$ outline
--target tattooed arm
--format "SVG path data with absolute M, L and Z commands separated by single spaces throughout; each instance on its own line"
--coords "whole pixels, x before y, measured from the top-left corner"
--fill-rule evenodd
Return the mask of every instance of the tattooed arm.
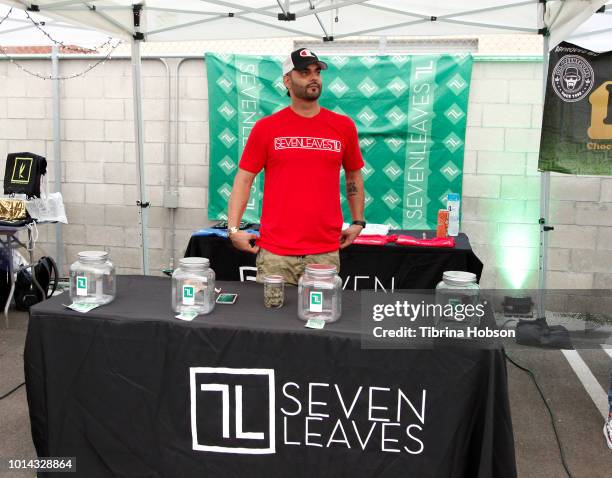
M 364 199 L 365 195 L 363 178 L 360 170 L 346 171 L 345 180 L 346 178 L 346 194 L 352 219 L 362 221 L 364 220 Z M 362 227 L 358 225 L 351 225 L 349 228 L 343 231 L 340 240 L 341 248 L 344 248 L 351 244 L 361 231 Z
M 249 198 L 251 187 L 256 175 L 248 171 L 239 168 L 236 174 L 228 206 L 228 228 L 232 226 L 238 227 L 245 210 Z M 253 253 L 257 253 L 260 247 L 251 245 L 251 241 L 257 237 L 245 231 L 239 231 L 231 234 L 230 239 L 234 247 L 240 250 Z

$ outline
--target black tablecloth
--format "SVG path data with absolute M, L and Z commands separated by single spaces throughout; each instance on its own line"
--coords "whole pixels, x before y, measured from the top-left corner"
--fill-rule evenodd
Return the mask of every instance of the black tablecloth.
M 467 236 L 462 233 L 457 236 L 454 248 L 409 247 L 390 244 L 383 246 L 352 245 L 340 251 L 341 275 L 346 290 L 375 289 L 395 290 L 400 289 L 433 289 L 442 278 L 443 271 L 454 270 L 468 271 L 476 274 L 479 280 L 484 265 L 474 253 Z M 240 271 L 241 267 L 255 268 L 255 255 L 236 250 L 227 239 L 214 236 L 191 236 L 184 256 L 197 256 L 209 258 L 218 279 L 233 281 L 243 280 L 247 276 L 254 276 L 256 272 L 247 270 Z M 432 238 L 436 231 L 391 231 L 390 234 L 407 234 L 421 239 L 423 232 Z
M 448 347 L 434 350 L 363 350 L 360 344 L 360 293 L 344 292 L 342 320 L 321 330 L 306 329 L 296 316 L 296 288 L 289 289 L 283 309 L 264 309 L 261 286 L 251 283 L 221 283 L 223 289 L 240 293 L 236 305 L 218 305 L 212 313 L 187 323 L 174 318 L 170 306 L 170 279 L 121 275 L 118 279 L 118 298 L 112 303 L 83 315 L 63 307 L 69 298 L 61 295 L 32 307 L 25 349 L 25 372 L 33 439 L 39 456 L 76 457 L 77 476 L 95 477 L 395 477 L 512 478 L 516 476 L 513 438 L 508 399 L 505 361 L 502 350 Z

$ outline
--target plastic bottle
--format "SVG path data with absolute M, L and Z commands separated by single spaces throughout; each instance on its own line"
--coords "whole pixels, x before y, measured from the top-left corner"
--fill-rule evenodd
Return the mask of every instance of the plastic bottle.
M 448 228 L 448 236 L 457 236 L 459 232 L 459 220 L 460 198 L 459 194 L 455 193 L 449 193 L 447 197 L 447 210 L 449 211 Z

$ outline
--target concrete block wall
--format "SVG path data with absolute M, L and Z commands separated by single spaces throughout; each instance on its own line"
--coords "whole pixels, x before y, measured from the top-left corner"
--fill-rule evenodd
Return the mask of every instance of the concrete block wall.
M 482 287 L 537 287 L 539 176 L 537 162 L 542 112 L 542 62 L 476 62 L 473 70 L 466 141 L 462 211 L 462 227 L 485 266 Z M 62 227 L 66 264 L 72 262 L 80 250 L 105 248 L 123 273 L 140 273 L 141 262 L 140 233 L 138 219 L 131 71 L 129 60 L 112 60 L 81 77 L 61 82 L 61 108 L 62 188 L 70 224 Z M 170 210 L 163 207 L 163 194 L 168 185 L 167 159 L 175 157 L 175 151 L 169 150 L 168 138 L 174 134 L 168 127 L 168 86 L 165 66 L 158 60 L 143 60 L 143 108 L 145 120 L 145 175 L 149 208 L 150 269 L 155 274 L 182 256 L 192 231 L 210 224 L 207 218 L 208 171 L 208 103 L 205 67 L 200 59 L 184 61 L 179 75 L 178 164 L 176 171 L 180 205 L 175 211 L 175 248 L 171 246 Z M 551 222 L 557 227 L 550 235 L 548 278 L 550 287 L 612 287 L 612 178 L 551 175 Z M 51 189 L 54 181 L 51 82 L 29 77 L 10 63 L 0 61 L 0 120 L 0 167 L 4 168 L 6 152 L 28 150 L 48 157 Z M 55 226 L 40 226 L 39 253 L 55 254 Z M 61 73 L 65 75 L 82 71 L 88 66 L 86 61 L 68 60 L 61 62 Z M 49 74 L 48 60 L 22 62 L 27 68 Z
M 87 249 L 107 249 L 121 273 L 140 273 L 142 261 L 140 242 L 137 177 L 135 156 L 131 67 L 129 60 L 111 60 L 83 77 L 61 81 L 61 132 L 62 188 L 69 224 L 62 226 L 66 266 L 73 262 L 78 252 Z M 207 89 L 203 60 L 186 60 L 180 70 L 179 162 L 175 172 L 179 193 L 179 206 L 175 214 L 176 235 L 175 240 L 176 249 L 172 251 L 170 210 L 163 207 L 164 191 L 168 185 L 169 132 L 168 117 L 168 82 L 166 69 L 160 60 L 143 60 L 143 109 L 145 120 L 145 177 L 148 199 L 152 205 L 149 211 L 149 260 L 152 273 L 157 274 L 170 265 L 172 257 L 182 257 L 192 230 L 211 224 L 206 218 L 208 174 L 208 134 Z M 48 160 L 50 190 L 54 190 L 52 111 L 52 82 L 27 76 L 13 65 L 0 61 L 0 81 L 7 87 L 0 90 L 0 166 L 3 171 L 7 152 L 29 151 L 46 156 Z M 38 255 L 55 254 L 55 225 L 44 225 L 39 228 Z M 61 75 L 68 75 L 83 71 L 89 62 L 76 60 L 61 61 Z M 49 73 L 48 60 L 20 62 L 31 70 Z
M 536 288 L 538 284 L 540 177 L 537 167 L 543 104 L 543 64 L 537 61 L 516 63 L 475 62 L 469 103 L 463 190 L 463 230 L 469 235 L 474 249 L 485 265 L 481 282 L 482 287 L 510 288 L 517 287 Z M 553 173 L 551 179 L 550 222 L 556 229 L 549 233 L 547 287 L 552 288 L 612 288 L 612 177 L 562 175 Z

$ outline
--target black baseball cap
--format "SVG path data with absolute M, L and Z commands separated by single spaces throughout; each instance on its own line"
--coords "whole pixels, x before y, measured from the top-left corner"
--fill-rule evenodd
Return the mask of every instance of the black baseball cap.
M 326 63 L 319 60 L 318 56 L 310 50 L 306 48 L 301 48 L 292 52 L 283 63 L 283 75 L 287 74 L 294 69 L 297 70 L 303 70 L 312 64 L 317 64 L 322 70 L 326 70 L 328 67 Z

